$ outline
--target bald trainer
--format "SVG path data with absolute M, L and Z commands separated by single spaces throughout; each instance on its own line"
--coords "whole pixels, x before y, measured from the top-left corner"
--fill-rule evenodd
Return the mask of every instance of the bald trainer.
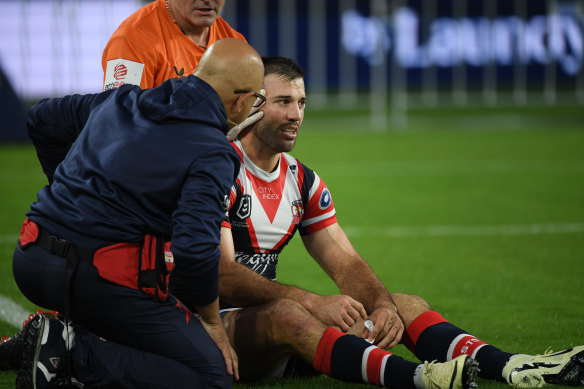
M 29 111 L 28 130 L 50 184 L 42 188 L 27 214 L 14 255 L 13 268 L 15 280 L 23 294 L 36 305 L 63 313 L 74 323 L 67 327 L 61 318 L 36 317 L 34 321 L 47 324 L 38 336 L 49 341 L 24 352 L 17 382 L 46 380 L 47 385 L 76 379 L 87 386 L 136 388 L 229 387 L 238 376 L 237 358 L 227 339 L 218 311 L 218 270 L 220 227 L 229 191 L 239 169 L 239 158 L 226 139 L 226 132 L 247 118 L 263 80 L 262 59 L 250 45 L 237 39 L 224 39 L 216 42 L 207 50 L 194 74 L 180 79 L 170 79 L 156 88 L 144 90 L 130 84 L 99 94 L 70 96 L 42 101 Z M 167 290 L 171 273 L 175 283 L 183 288 L 180 302 Z M 51 364 L 44 360 L 49 350 L 64 361 L 71 352 L 71 364 Z M 76 332 L 75 347 L 65 341 L 63 329 Z M 185 306 L 196 307 L 196 316 Z

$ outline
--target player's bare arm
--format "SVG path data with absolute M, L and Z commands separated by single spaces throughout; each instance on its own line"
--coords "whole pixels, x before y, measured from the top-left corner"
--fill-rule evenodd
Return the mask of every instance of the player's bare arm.
M 235 262 L 234 257 L 233 241 L 230 229 L 223 227 L 221 233 L 222 233 L 220 246 L 221 256 L 219 264 L 220 268 L 219 289 L 221 299 L 235 306 L 246 307 L 262 305 L 280 299 L 288 299 L 296 301 L 320 321 L 329 326 L 336 326 L 346 332 L 360 320 L 364 320 L 367 316 L 364 307 L 361 303 L 349 296 L 341 295 L 322 296 L 305 290 L 301 288 L 272 281 L 262 276 L 243 265 Z
M 374 329 L 370 331 L 366 329 L 363 335 L 381 347 L 392 347 L 400 342 L 404 329 L 404 325 L 398 314 L 396 306 L 387 290 L 364 259 L 357 253 L 339 224 L 334 224 L 321 230 L 303 237 L 303 241 L 308 251 L 324 270 L 334 281 L 342 293 L 352 297 L 363 304 L 368 314 L 368 318 L 374 323 Z
M 301 303 L 304 301 L 312 301 L 316 295 L 300 288 L 272 281 L 241 264 L 235 262 L 233 240 L 230 228 L 222 227 L 221 232 L 220 248 L 221 254 L 219 264 L 219 291 L 221 300 L 225 301 L 235 306 L 244 307 L 262 305 L 278 299 L 290 299 Z

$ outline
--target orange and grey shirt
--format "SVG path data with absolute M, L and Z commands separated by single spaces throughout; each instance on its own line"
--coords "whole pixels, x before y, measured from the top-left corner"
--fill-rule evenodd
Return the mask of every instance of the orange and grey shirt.
M 104 90 L 114 89 L 124 84 L 131 84 L 138 85 L 143 89 L 155 87 L 170 78 L 177 78 L 190 75 L 196 68 L 205 49 L 200 47 L 187 37 L 172 20 L 168 11 L 165 0 L 157 0 L 142 7 L 124 21 L 113 34 L 107 44 L 102 57 L 102 65 L 104 72 Z M 234 30 L 223 18 L 219 17 L 210 27 L 208 46 L 218 40 L 226 38 L 235 38 L 246 41 L 243 35 Z

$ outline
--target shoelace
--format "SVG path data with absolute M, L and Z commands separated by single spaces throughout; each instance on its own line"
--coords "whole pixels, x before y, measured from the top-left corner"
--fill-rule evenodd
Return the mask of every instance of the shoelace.
M 429 377 L 431 382 L 435 385 L 440 386 L 440 384 L 435 380 L 433 375 L 430 374 L 431 371 L 437 361 L 435 360 L 431 362 L 426 361 L 424 362 L 425 366 L 425 369 L 424 374 L 428 376 Z
M 550 346 L 542 353 L 544 354 L 537 354 L 532 356 L 532 360 L 534 358 L 540 357 L 543 357 L 548 356 L 554 353 Z
M 550 346 L 544 351 L 543 356 L 547 356 L 548 355 L 553 354 L 553 349 L 552 351 L 551 346 Z

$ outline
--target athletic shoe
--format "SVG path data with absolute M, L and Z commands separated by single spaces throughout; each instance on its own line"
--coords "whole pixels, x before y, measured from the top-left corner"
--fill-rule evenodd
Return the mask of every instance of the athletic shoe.
M 0 341 L 0 370 L 18 370 L 19 366 L 20 366 L 21 356 L 24 346 L 24 342 L 26 335 L 30 329 L 32 319 L 39 314 L 44 315 L 47 317 L 56 317 L 56 312 L 44 312 L 39 310 L 36 315 L 34 314 L 29 315 L 28 319 L 24 321 L 22 329 L 14 335 L 10 337 L 3 337 Z
M 465 389 L 477 387 L 475 380 L 476 375 L 478 372 L 478 363 L 471 357 L 467 355 L 462 355 L 450 361 L 444 363 L 430 362 L 432 363 L 425 362 L 425 364 L 422 376 L 426 389 Z
M 30 322 L 30 327 L 25 337 L 21 363 L 17 375 L 15 389 L 74 388 L 71 380 L 68 351 L 73 347 L 74 329 L 57 318 L 50 318 L 43 315 L 37 315 Z
M 503 369 L 503 377 L 508 383 L 518 387 L 532 388 L 539 387 L 549 384 L 576 386 L 584 385 L 584 346 L 577 346 L 577 347 L 554 353 L 549 351 L 541 355 L 534 356 L 522 354 L 518 354 L 512 357 Z
M 16 370 L 19 368 L 21 355 L 24 345 L 24 338 L 25 334 L 28 330 L 29 325 L 27 325 L 14 335 L 10 337 L 3 337 L 0 341 L 0 370 Z

